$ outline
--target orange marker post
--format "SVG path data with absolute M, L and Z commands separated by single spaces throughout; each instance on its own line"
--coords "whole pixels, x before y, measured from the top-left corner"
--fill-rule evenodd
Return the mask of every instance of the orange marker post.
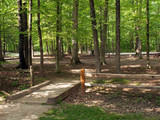
M 81 92 L 83 96 L 85 93 L 85 69 L 81 69 L 81 73 L 80 77 L 81 81 Z

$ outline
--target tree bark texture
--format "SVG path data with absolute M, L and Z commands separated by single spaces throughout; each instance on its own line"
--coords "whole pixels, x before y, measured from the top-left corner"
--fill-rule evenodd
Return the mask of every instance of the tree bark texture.
M 18 9 L 19 23 L 19 33 L 20 31 L 19 36 L 19 66 L 17 68 L 25 69 L 26 67 L 24 54 L 23 50 L 24 52 L 24 46 L 23 48 L 24 42 L 24 36 L 22 32 L 24 32 L 23 27 L 23 17 L 22 13 L 23 15 L 22 8 L 22 0 L 17 0 L 18 5 Z
M 100 55 L 99 49 L 98 36 L 97 30 L 96 25 L 97 27 L 96 18 L 95 12 L 94 1 L 93 0 L 89 0 L 90 4 L 91 17 L 92 21 L 92 26 L 93 34 L 94 44 L 95 58 L 96 64 L 95 62 L 96 68 L 96 72 L 99 73 L 101 72 L 101 68 Z
M 107 34 L 106 36 L 107 30 L 107 28 L 108 24 L 107 26 L 108 19 L 107 21 L 108 17 L 108 0 L 105 0 L 104 17 L 103 15 L 104 20 L 102 21 L 104 21 L 103 25 L 102 36 L 101 47 L 100 51 L 101 59 L 101 63 L 103 64 L 107 64 L 105 58 L 106 44 Z
M 57 26 L 56 30 L 57 34 L 56 35 L 56 71 L 54 72 L 59 73 L 60 72 L 59 63 L 59 45 L 60 35 L 59 37 L 60 31 L 60 0 L 57 0 L 57 15 L 56 28 Z
M 44 71 L 43 58 L 43 46 L 42 37 L 40 25 L 40 0 L 38 0 L 37 4 L 38 2 L 38 11 L 37 16 L 38 20 L 37 18 L 38 33 L 39 38 L 40 52 L 40 60 L 41 72 L 41 76 L 44 77 Z
M 26 68 L 28 68 L 28 24 L 27 17 L 27 13 L 26 0 L 25 3 L 23 5 L 23 15 L 22 13 L 23 19 L 23 31 L 25 32 L 24 35 L 24 45 L 25 55 L 24 53 L 25 57 L 24 55 L 25 59 Z
M 120 73 L 120 0 L 116 0 L 116 72 L 119 73 Z
M 72 17 L 73 21 L 72 19 L 73 23 L 73 24 L 72 28 L 73 26 L 72 35 L 72 56 L 71 63 L 75 65 L 79 63 L 81 63 L 78 57 L 78 12 L 79 4 L 79 0 L 73 0 L 73 13 Z
M 147 43 L 147 67 L 150 68 L 150 64 L 149 55 L 149 48 L 150 50 L 149 45 L 149 0 L 146 1 L 146 6 L 147 18 L 147 22 L 146 27 L 147 27 L 146 31 Z
M 33 7 L 32 2 L 33 4 L 32 0 L 29 0 L 29 36 L 28 49 L 28 66 L 32 66 L 32 5 Z
M 2 35 L 1 24 L 0 25 L 0 61 L 4 61 L 4 58 L 2 54 L 2 38 L 1 40 Z M 0 20 L 1 20 L 1 19 L 0 18 Z
M 142 4 L 142 0 L 139 1 L 139 4 L 138 1 L 139 0 L 136 0 L 136 5 L 138 6 L 139 5 L 140 6 L 138 11 L 138 7 L 137 10 L 137 15 L 138 13 L 140 17 L 136 19 L 138 20 L 135 21 L 136 26 L 135 24 L 136 36 L 136 55 L 138 55 L 139 59 L 142 59 L 142 49 L 141 36 L 141 32 L 137 32 L 141 30 L 141 21 L 142 7 L 141 9 Z

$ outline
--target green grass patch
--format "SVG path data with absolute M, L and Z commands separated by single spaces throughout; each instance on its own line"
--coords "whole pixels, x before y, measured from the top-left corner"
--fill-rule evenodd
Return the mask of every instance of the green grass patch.
M 114 84 L 112 83 L 117 84 L 129 84 L 127 83 L 131 82 L 131 80 L 120 78 L 112 78 L 114 79 L 106 80 L 102 80 L 104 79 L 95 81 L 92 83 L 103 84 Z
M 159 120 L 160 118 L 160 117 L 155 118 L 145 118 L 143 115 L 139 114 L 126 114 L 124 115 L 114 114 L 107 112 L 103 109 L 99 107 L 90 107 L 83 105 L 74 105 L 66 104 L 62 104 L 57 107 L 54 108 L 46 113 L 45 112 L 45 116 L 39 118 L 41 119 L 38 120 Z
M 0 93 L 0 97 L 6 98 L 7 97 L 1 90 Z

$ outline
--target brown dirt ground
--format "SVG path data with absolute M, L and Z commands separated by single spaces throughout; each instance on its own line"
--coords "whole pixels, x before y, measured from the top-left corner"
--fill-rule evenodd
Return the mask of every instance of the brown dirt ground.
M 87 92 L 83 97 L 80 92 L 80 89 L 75 92 L 69 97 L 65 101 L 65 102 L 77 104 L 82 103 L 89 105 L 97 105 L 109 110 L 110 112 L 114 112 L 122 114 L 125 113 L 141 113 L 145 114 L 149 116 L 152 115 L 157 116 L 160 112 L 160 96 L 159 98 L 160 91 L 153 90 L 149 91 L 149 90 L 126 89 L 114 89 L 94 88 L 87 88 Z M 71 56 L 66 55 L 64 59 L 60 63 L 60 68 L 62 72 L 58 74 L 55 73 L 55 61 L 54 57 L 48 56 L 44 56 L 44 62 L 45 78 L 41 78 L 39 60 L 38 56 L 34 57 L 33 61 L 33 65 L 35 72 L 36 84 L 44 81 L 49 79 L 56 80 L 64 79 L 67 80 L 75 79 L 79 79 L 79 73 L 70 73 L 73 71 L 80 70 L 82 67 L 91 71 L 95 71 L 95 65 L 94 56 L 90 55 L 80 55 L 80 60 L 82 63 L 75 66 L 70 65 L 70 60 Z M 18 59 L 12 60 L 7 60 L 7 63 L 3 63 L 2 66 L 6 69 L 10 69 L 10 71 L 2 69 L 0 69 L 0 76 L 4 79 L 1 79 L 2 84 L 0 87 L 0 91 L 5 91 L 9 93 L 13 93 L 17 91 L 21 90 L 19 86 L 25 84 L 29 84 L 30 82 L 28 73 L 23 73 L 15 71 L 11 68 L 17 67 Z M 160 74 L 160 66 L 159 59 L 152 56 L 150 57 L 151 69 L 147 69 L 146 65 L 146 61 L 145 56 L 142 60 L 135 57 L 121 56 L 121 73 L 140 73 L 142 74 L 146 73 L 155 74 Z M 102 72 L 115 73 L 115 56 L 106 57 L 107 65 L 102 66 Z M 132 79 L 132 83 L 137 82 L 142 83 L 146 85 L 160 85 L 160 79 Z M 13 87 L 13 81 L 18 81 L 18 85 Z M 87 78 L 88 81 L 93 81 L 95 78 Z M 13 79 L 10 77 L 15 77 L 18 79 Z

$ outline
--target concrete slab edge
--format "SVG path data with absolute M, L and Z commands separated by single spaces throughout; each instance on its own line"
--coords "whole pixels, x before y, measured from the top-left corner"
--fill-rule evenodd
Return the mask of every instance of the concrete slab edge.
M 67 90 L 56 97 L 54 98 L 49 98 L 47 99 L 47 103 L 45 104 L 55 104 L 60 101 L 61 101 L 70 95 L 73 91 L 79 87 L 80 87 L 81 83 L 80 82 L 76 84 L 72 87 Z
M 51 83 L 51 81 L 46 81 L 44 82 L 39 84 L 31 87 L 27 89 L 20 91 L 11 95 L 6 98 L 8 100 L 14 100 L 29 94 L 36 90 L 37 90 Z

